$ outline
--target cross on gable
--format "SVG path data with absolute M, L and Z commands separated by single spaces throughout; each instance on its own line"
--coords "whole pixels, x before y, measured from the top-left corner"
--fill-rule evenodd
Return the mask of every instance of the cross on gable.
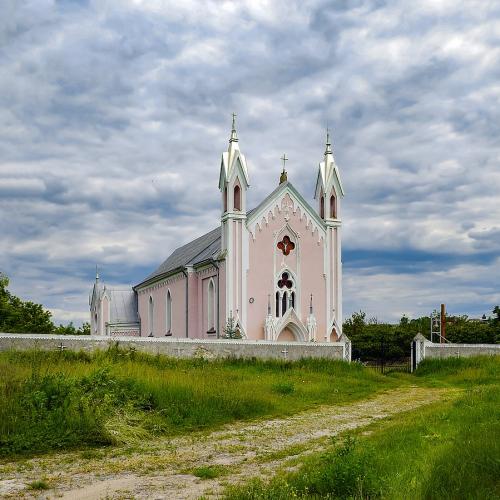
M 286 166 L 285 162 L 288 161 L 288 157 L 287 159 L 285 152 L 282 157 L 281 158 L 281 159 L 283 163 L 283 170 L 285 170 L 285 164 Z

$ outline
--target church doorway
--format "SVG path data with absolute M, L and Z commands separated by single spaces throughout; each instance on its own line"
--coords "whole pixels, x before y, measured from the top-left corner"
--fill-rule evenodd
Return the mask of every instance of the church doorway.
M 294 333 L 287 327 L 285 327 L 281 332 L 278 337 L 277 340 L 279 342 L 295 342 L 296 340 Z
M 277 342 L 305 342 L 307 339 L 307 332 L 301 329 L 301 327 L 293 322 L 288 322 L 281 331 L 277 337 Z

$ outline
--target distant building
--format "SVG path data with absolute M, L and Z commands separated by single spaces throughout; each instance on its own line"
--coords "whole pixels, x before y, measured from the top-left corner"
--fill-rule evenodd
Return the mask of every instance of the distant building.
M 90 299 L 91 313 L 91 333 L 101 335 L 128 336 L 140 336 L 138 311 L 137 304 L 137 294 L 130 288 L 126 289 L 114 287 L 109 287 L 101 283 L 96 273 L 96 280 L 92 290 Z
M 285 341 L 336 341 L 342 334 L 341 198 L 344 196 L 338 167 L 335 163 L 328 132 L 324 157 L 319 164 L 315 192 L 317 210 L 313 209 L 287 179 L 284 156 L 279 185 L 255 208 L 247 211 L 247 192 L 250 186 L 246 158 L 241 152 L 233 118 L 233 125 L 227 151 L 222 154 L 219 181 L 221 196 L 221 225 L 174 251 L 157 269 L 138 284 L 127 290 L 108 288 L 96 279 L 90 298 L 91 326 L 93 335 L 134 335 L 158 337 L 217 338 L 222 336 L 230 318 L 243 338 Z

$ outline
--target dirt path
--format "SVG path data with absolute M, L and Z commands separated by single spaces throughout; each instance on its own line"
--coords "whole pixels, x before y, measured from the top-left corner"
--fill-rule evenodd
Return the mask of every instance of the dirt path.
M 365 426 L 374 421 L 439 400 L 454 397 L 454 391 L 415 387 L 406 387 L 380 394 L 372 399 L 341 406 L 324 406 L 285 418 L 250 423 L 237 423 L 226 426 L 223 430 L 204 435 L 195 434 L 169 440 L 160 440 L 135 446 L 133 451 L 124 448 L 99 452 L 62 453 L 48 457 L 32 459 L 19 463 L 6 464 L 0 467 L 0 497 L 53 498 L 84 500 L 108 498 L 167 499 L 193 499 L 202 496 L 215 497 L 226 484 L 239 482 L 254 476 L 268 476 L 295 456 L 319 450 L 329 442 L 331 437 L 347 430 Z M 194 468 L 219 465 L 220 477 L 204 480 L 194 476 Z M 25 485 L 44 477 L 52 489 L 42 492 L 29 491 Z

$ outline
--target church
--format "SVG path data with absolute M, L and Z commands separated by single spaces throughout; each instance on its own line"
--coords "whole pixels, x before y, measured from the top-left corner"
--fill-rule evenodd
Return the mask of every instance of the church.
M 247 206 L 247 194 L 250 187 L 250 175 L 245 156 L 241 151 L 234 117 L 227 151 L 222 154 L 219 179 L 221 214 L 219 226 L 194 240 L 176 249 L 158 268 L 139 283 L 127 289 L 110 287 L 102 283 L 97 275 L 90 296 L 91 332 L 95 335 L 190 338 L 195 339 L 241 338 L 251 340 L 317 342 L 331 342 L 339 340 L 342 335 L 341 202 L 344 194 L 338 167 L 335 162 L 328 131 L 323 159 L 319 162 L 314 197 L 318 205 L 312 208 L 288 179 L 283 155 L 283 169 L 277 187 L 255 207 L 249 210 Z

